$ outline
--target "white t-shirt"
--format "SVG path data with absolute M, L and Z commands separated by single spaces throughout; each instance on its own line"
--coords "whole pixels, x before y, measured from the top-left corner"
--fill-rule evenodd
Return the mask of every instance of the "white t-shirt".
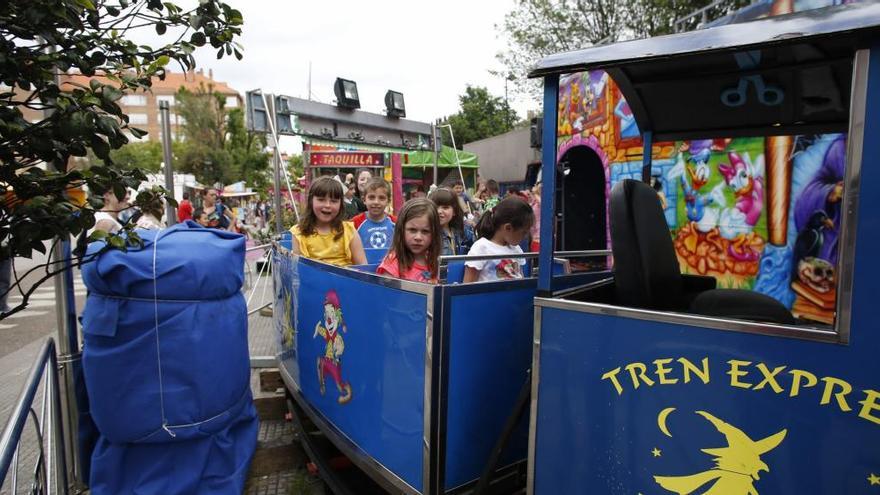
M 511 279 L 519 279 L 523 278 L 523 272 L 522 267 L 525 263 L 525 258 L 504 258 L 495 260 L 486 260 L 466 261 L 464 266 L 473 268 L 480 271 L 478 281 L 489 281 Z M 486 238 L 480 238 L 474 243 L 467 255 L 514 255 L 523 253 L 522 249 L 518 246 L 504 246 L 497 244 Z
M 94 214 L 96 225 L 103 220 L 113 222 L 108 232 L 109 233 L 115 233 L 119 232 L 122 228 L 122 224 L 115 218 L 108 213 L 103 211 L 98 211 Z M 89 230 L 89 234 L 96 229 L 94 227 Z

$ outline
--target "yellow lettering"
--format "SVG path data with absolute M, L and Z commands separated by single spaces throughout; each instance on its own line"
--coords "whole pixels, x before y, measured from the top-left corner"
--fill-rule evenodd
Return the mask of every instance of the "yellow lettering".
M 806 388 L 815 386 L 818 382 L 817 376 L 804 370 L 794 369 L 788 372 L 793 376 L 791 389 L 790 392 L 790 397 L 796 397 L 799 393 L 802 380 L 806 378 L 806 384 L 802 385 Z
M 775 376 L 783 370 L 786 366 L 781 366 L 777 367 L 771 372 L 764 363 L 759 363 L 756 367 L 765 378 L 752 389 L 757 390 L 762 389 L 765 385 L 769 385 L 776 394 L 782 393 L 783 389 L 776 380 Z
M 863 390 L 866 395 L 864 400 L 859 402 L 862 406 L 858 416 L 879 425 L 880 425 L 880 417 L 872 415 L 872 411 L 880 411 L 880 404 L 878 404 L 878 399 L 880 399 L 880 392 L 872 390 Z
M 653 386 L 655 382 L 646 376 L 647 368 L 645 364 L 638 362 L 628 364 L 625 368 L 630 374 L 634 389 L 638 389 L 640 385 L 639 379 L 649 386 Z
M 609 371 L 602 375 L 602 379 L 610 379 L 619 396 L 623 391 L 622 387 L 616 376 L 622 369 L 618 367 L 613 370 Z
M 685 358 L 678 358 L 677 361 L 683 366 L 684 374 L 684 383 L 688 384 L 691 380 L 691 373 L 693 373 L 701 379 L 704 384 L 708 384 L 710 380 L 708 361 L 708 357 L 702 359 L 702 369 L 696 367 L 692 362 Z
M 820 403 L 822 405 L 826 405 L 830 402 L 832 394 L 834 395 L 839 407 L 842 411 L 847 412 L 852 410 L 845 400 L 845 396 L 849 394 L 852 390 L 852 386 L 848 382 L 832 377 L 824 377 L 820 380 L 825 381 L 825 385 L 822 397 Z M 833 392 L 836 385 L 840 388 L 840 392 Z
M 672 362 L 672 358 L 664 358 L 662 359 L 657 359 L 652 362 L 655 364 L 655 372 L 659 379 L 659 383 L 663 385 L 674 384 L 680 381 L 676 378 L 668 378 L 665 376 L 673 370 L 665 366 Z
M 727 362 L 730 366 L 730 369 L 727 374 L 729 374 L 731 378 L 730 382 L 731 386 L 748 389 L 750 388 L 752 384 L 740 381 L 738 377 L 746 376 L 749 372 L 740 370 L 740 366 L 748 366 L 752 363 L 748 361 L 731 360 Z

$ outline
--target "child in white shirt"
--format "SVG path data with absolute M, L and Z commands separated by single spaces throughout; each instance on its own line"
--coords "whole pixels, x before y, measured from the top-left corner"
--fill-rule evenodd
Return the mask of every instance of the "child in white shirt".
M 515 197 L 508 197 L 498 203 L 493 209 L 486 211 L 480 219 L 477 228 L 480 237 L 471 248 L 468 255 L 511 255 L 511 257 L 491 260 L 478 260 L 465 262 L 465 271 L 463 282 L 488 281 L 523 278 L 523 267 L 525 260 L 514 256 L 523 252 L 519 245 L 528 234 L 534 220 L 532 208 L 522 199 Z

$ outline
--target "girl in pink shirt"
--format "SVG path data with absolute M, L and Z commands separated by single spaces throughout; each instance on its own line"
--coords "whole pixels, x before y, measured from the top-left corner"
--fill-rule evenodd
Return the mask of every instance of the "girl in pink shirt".
M 438 259 L 440 253 L 439 216 L 432 202 L 424 198 L 409 200 L 400 212 L 394 233 L 391 247 L 377 270 L 377 273 L 397 278 L 426 283 L 437 283 Z

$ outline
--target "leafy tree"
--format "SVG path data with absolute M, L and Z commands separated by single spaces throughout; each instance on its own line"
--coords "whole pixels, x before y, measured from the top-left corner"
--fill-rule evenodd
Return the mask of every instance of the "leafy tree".
M 508 40 L 508 50 L 498 55 L 498 59 L 506 67 L 503 72 L 515 75 L 519 84 L 514 84 L 514 93 L 527 94 L 537 99 L 540 95 L 539 82 L 529 83 L 525 76 L 538 60 L 555 53 L 580 49 L 602 43 L 667 34 L 673 32 L 675 21 L 714 2 L 710 0 L 517 0 L 514 9 L 506 15 L 502 24 L 496 27 Z M 709 18 L 714 18 L 749 4 L 751 0 L 725 0 L 708 11 Z M 686 23 L 686 29 L 695 29 L 701 18 L 695 18 Z
M 244 122 L 244 113 L 241 108 L 225 109 L 225 96 L 215 91 L 212 85 L 204 86 L 193 92 L 183 88 L 177 93 L 177 113 L 185 119 L 183 134 L 186 140 L 186 149 L 180 158 L 180 169 L 195 175 L 197 180 L 206 184 L 222 183 L 227 184 L 243 180 L 250 184 L 260 187 L 266 184 L 265 173 L 269 165 L 268 155 L 262 151 L 265 146 L 265 136 L 247 131 Z
M 456 147 L 460 149 L 467 143 L 505 133 L 513 128 L 518 119 L 517 115 L 502 98 L 492 96 L 486 88 L 467 86 L 465 93 L 459 97 L 461 110 L 441 121 L 441 125 L 450 124 L 454 133 Z M 443 127 L 443 142 L 451 144 L 452 140 L 449 135 L 449 129 Z
M 116 150 L 110 151 L 110 156 L 112 163 L 122 169 L 130 170 L 139 169 L 146 172 L 152 173 L 156 173 L 160 171 L 160 165 L 164 160 L 162 144 L 156 141 L 141 142 L 129 143 Z
M 194 8 L 186 10 L 173 3 L 156 0 L 32 0 L 0 2 L 0 80 L 6 89 L 0 91 L 0 180 L 7 185 L 6 201 L 0 203 L 0 259 L 22 256 L 29 257 L 33 250 L 44 251 L 43 241 L 54 238 L 66 239 L 95 225 L 94 212 L 103 206 L 102 193 L 112 191 L 121 199 L 127 187 L 137 187 L 145 177 L 140 169 L 124 170 L 115 164 L 111 151 L 127 143 L 124 129 L 139 137 L 145 133 L 130 126 L 117 101 L 127 92 L 148 91 L 154 77 L 164 78 L 165 68 L 173 60 L 186 69 L 194 67 L 193 49 L 208 44 L 218 50 L 218 57 L 242 54 L 235 39 L 241 32 L 242 14 L 219 0 L 201 0 Z M 58 75 L 74 69 L 87 76 L 104 75 L 111 83 L 90 80 L 90 84 L 59 88 Z M 160 36 L 170 31 L 171 41 L 156 48 L 128 40 L 129 35 L 139 30 L 154 30 Z M 23 294 L 23 302 L 1 318 L 23 309 L 35 287 L 66 268 L 53 265 L 34 268 L 44 270 L 41 279 Z M 68 166 L 71 157 L 85 157 L 90 150 L 106 164 L 79 171 Z M 43 111 L 44 117 L 35 123 L 25 119 L 23 109 Z M 108 245 L 125 248 L 123 237 L 111 237 Z M 86 186 L 94 194 L 83 202 L 81 187 Z M 128 242 L 137 242 L 137 236 L 127 235 Z M 79 256 L 74 266 L 88 260 Z

